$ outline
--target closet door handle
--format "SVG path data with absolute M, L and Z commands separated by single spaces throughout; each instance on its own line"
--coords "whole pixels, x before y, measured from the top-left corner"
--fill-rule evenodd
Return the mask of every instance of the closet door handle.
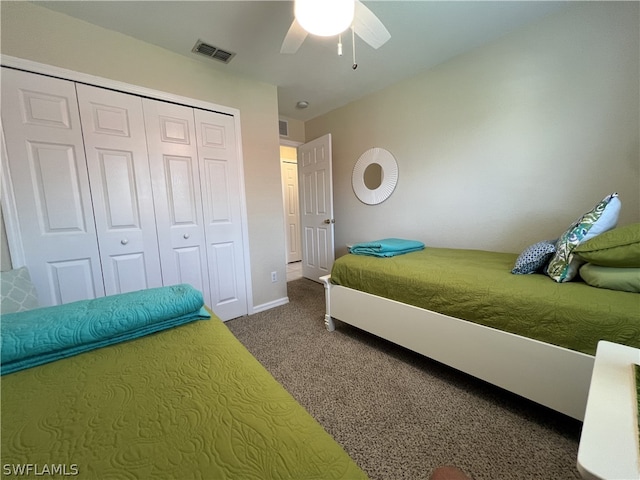
M 122 239 L 120 243 L 123 245 L 124 245 L 128 244 L 129 240 L 125 238 L 126 239 Z

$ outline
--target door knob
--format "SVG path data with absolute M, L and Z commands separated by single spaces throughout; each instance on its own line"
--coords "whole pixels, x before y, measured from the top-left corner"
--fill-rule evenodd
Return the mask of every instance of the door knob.
M 186 233 L 183 235 L 184 240 L 185 239 L 186 239 L 190 238 L 190 234 Z
M 331 224 L 335 223 L 335 220 L 333 219 L 325 219 L 324 222 L 326 224 Z
M 128 239 L 124 238 L 126 239 L 122 239 L 120 243 L 123 245 L 129 244 L 127 243 L 129 242 Z

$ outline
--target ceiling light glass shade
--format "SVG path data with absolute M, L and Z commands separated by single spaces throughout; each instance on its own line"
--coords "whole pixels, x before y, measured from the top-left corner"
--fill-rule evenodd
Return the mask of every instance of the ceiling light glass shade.
M 295 0 L 294 12 L 296 20 L 306 31 L 312 34 L 322 36 L 333 36 L 341 33 L 351 26 L 354 16 L 354 0 Z

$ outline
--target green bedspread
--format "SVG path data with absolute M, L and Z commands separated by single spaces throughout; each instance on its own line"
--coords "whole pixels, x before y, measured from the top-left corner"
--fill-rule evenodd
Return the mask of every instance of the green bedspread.
M 594 355 L 599 339 L 640 348 L 640 294 L 595 288 L 578 281 L 559 284 L 542 274 L 514 275 L 510 273 L 517 258 L 516 254 L 428 247 L 424 250 L 389 258 L 379 258 L 346 254 L 335 261 L 331 275 L 332 283 L 348 287 L 509 332 Z
M 358 479 L 366 477 L 340 446 L 323 429 L 275 380 L 239 342 L 218 318 L 209 320 L 197 321 L 134 340 L 109 346 L 4 376 L 1 391 L 2 432 L 1 447 L 3 474 L 31 465 L 31 475 L 19 478 L 46 478 L 33 473 L 47 471 L 78 473 L 76 479 Z

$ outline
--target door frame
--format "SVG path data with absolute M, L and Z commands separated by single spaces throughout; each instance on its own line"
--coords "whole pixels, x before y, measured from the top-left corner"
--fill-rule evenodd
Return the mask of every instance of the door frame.
M 236 137 L 236 147 L 238 154 L 238 164 L 242 233 L 247 301 L 247 310 L 249 314 L 254 313 L 252 289 L 251 266 L 249 246 L 244 165 L 243 158 L 241 125 L 239 109 L 220 105 L 208 102 L 96 76 L 7 55 L 0 55 L 0 65 L 33 73 L 56 77 L 62 79 L 109 89 L 135 95 L 184 105 L 229 115 L 234 118 Z M 0 198 L 13 268 L 17 268 L 24 265 L 24 253 L 19 233 L 17 212 L 11 184 L 8 173 L 8 161 L 4 138 L 4 130 L 0 122 L 1 152 L 2 158 L 0 176 L 2 180 L 2 190 Z

